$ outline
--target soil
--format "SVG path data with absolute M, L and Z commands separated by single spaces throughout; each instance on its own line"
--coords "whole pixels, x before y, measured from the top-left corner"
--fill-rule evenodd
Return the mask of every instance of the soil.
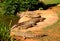
M 60 18 L 58 17 L 58 13 L 60 12 L 60 7 L 51 7 L 51 8 L 49 8 L 48 10 L 37 10 L 36 13 L 39 13 L 39 12 L 42 13 L 41 16 L 46 18 L 46 20 L 43 21 L 43 22 L 39 22 L 39 23 L 37 23 L 37 26 L 33 27 L 33 28 L 30 28 L 25 30 L 21 30 L 22 32 L 31 31 L 37 34 L 46 34 L 48 36 L 42 37 L 38 39 L 26 39 L 21 41 L 60 41 L 60 22 L 57 22 L 58 20 L 60 20 Z M 51 26 L 48 29 L 47 26 Z M 57 24 L 55 24 L 57 22 Z M 53 25 L 54 23 L 55 25 Z M 22 19 L 22 20 L 24 20 Z M 37 27 L 39 27 L 37 28 Z M 42 28 L 44 28 L 42 29 Z M 25 19 L 25 18 L 24 18 Z M 27 19 L 27 18 L 26 18 Z M 20 21 L 19 21 L 20 22 Z

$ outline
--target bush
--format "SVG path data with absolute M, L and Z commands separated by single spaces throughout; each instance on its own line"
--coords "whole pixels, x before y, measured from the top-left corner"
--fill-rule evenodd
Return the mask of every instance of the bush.
M 34 6 L 38 5 L 39 1 L 38 3 L 38 0 L 5 0 L 5 15 L 9 14 L 7 15 L 14 14 L 15 14 L 20 11 L 30 10 L 34 10 L 36 7 Z

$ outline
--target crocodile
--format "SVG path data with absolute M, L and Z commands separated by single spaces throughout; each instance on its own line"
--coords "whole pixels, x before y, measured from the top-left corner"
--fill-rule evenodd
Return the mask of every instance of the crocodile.
M 19 23 L 14 25 L 11 29 L 19 27 L 17 28 L 21 29 L 26 29 L 36 26 L 38 22 L 41 22 L 45 20 L 45 18 L 44 18 L 40 16 L 40 17 L 31 18 L 30 20 L 23 22 Z
M 17 24 L 12 27 L 11 30 L 13 31 L 14 28 L 18 28 L 19 30 L 15 32 L 14 31 L 14 36 L 19 36 L 25 38 L 23 39 L 30 38 L 39 38 L 45 35 L 41 34 L 38 35 L 34 33 L 30 33 L 18 31 L 21 29 L 26 29 L 36 26 L 38 22 L 41 22 L 45 20 L 47 18 L 44 18 L 40 16 L 41 17 L 35 17 L 30 19 L 30 20 L 23 22 Z
M 29 38 L 38 38 L 47 36 L 47 34 L 37 34 L 30 32 L 31 33 L 23 32 L 18 31 L 20 32 L 15 32 L 15 36 L 18 36 L 24 38 L 24 39 Z

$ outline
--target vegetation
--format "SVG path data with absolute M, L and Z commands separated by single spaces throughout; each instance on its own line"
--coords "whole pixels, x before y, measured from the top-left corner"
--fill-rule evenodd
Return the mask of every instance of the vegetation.
M 60 0 L 47 0 L 43 1 L 45 4 L 56 4 L 60 3 Z
M 9 41 L 10 40 L 9 31 L 9 27 L 8 29 L 5 25 L 4 27 L 4 23 L 0 23 L 0 41 Z
M 34 10 L 35 9 L 35 5 L 38 5 L 38 0 L 8 0 L 10 1 L 6 0 L 5 3 L 5 14 L 10 14 L 8 15 L 15 14 L 20 11 L 30 10 Z
M 16 15 L 17 12 L 26 11 L 26 10 L 36 10 L 36 9 L 40 9 L 40 7 L 42 8 L 44 8 L 46 4 L 57 4 L 60 3 L 60 1 L 58 0 L 58 1 L 55 0 L 55 1 L 52 2 L 52 0 L 50 0 L 50 1 L 46 0 L 46 1 L 43 1 L 44 3 L 41 3 L 42 1 L 41 2 L 39 0 L 0 0 L 1 2 L 0 4 L 2 4 L 0 7 L 2 6 L 3 9 L 4 9 L 4 13 L 5 15 Z M 42 5 L 41 4 L 42 4 Z M 41 5 L 41 6 L 40 6 Z

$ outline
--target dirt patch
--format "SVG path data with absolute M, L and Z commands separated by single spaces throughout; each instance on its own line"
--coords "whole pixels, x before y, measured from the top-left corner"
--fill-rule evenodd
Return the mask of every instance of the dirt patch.
M 50 7 L 49 10 L 51 10 L 57 13 L 59 13 L 60 11 L 60 4 L 58 4 L 58 5 L 54 7 Z
M 27 39 L 25 40 L 22 41 L 38 41 L 40 40 L 32 39 Z

